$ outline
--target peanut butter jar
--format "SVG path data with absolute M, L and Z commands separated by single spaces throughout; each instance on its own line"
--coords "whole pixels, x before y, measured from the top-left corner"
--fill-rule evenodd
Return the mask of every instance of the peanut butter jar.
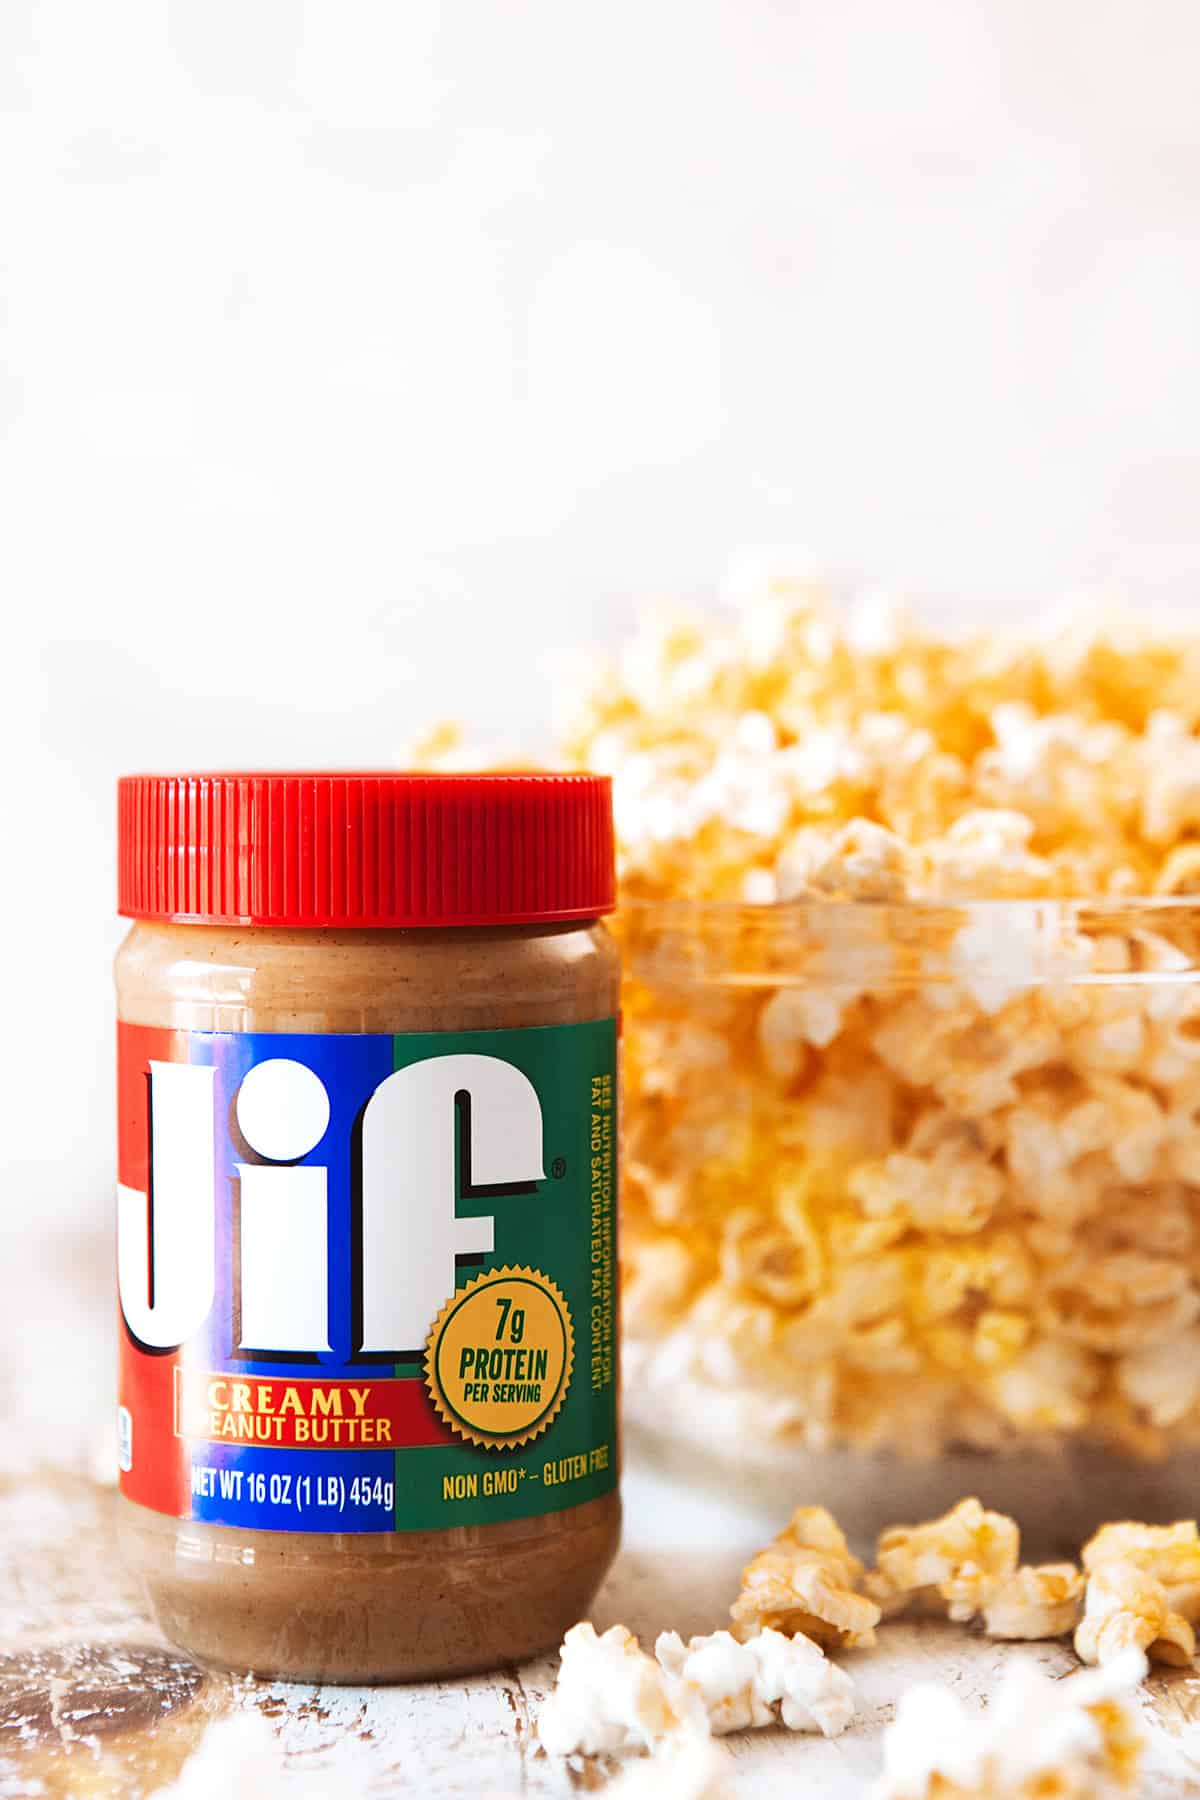
M 217 774 L 126 777 L 119 785 L 119 909 L 134 922 L 118 954 L 119 1455 L 123 1546 L 167 1635 L 203 1661 L 262 1675 L 348 1683 L 430 1677 L 510 1663 L 549 1648 L 586 1608 L 614 1553 L 619 1535 L 616 1286 L 618 953 L 602 920 L 614 903 L 611 797 L 605 777 L 555 774 Z

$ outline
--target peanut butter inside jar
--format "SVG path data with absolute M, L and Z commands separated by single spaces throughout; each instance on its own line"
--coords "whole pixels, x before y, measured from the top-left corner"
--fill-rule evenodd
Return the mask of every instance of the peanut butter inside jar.
M 136 918 L 116 962 L 120 1041 L 121 1539 L 164 1632 L 199 1659 L 254 1674 L 343 1683 L 433 1677 L 507 1664 L 548 1649 L 586 1609 L 618 1546 L 613 1234 L 596 1223 L 615 1209 L 615 1090 L 597 1046 L 616 1039 L 619 954 L 599 916 L 611 901 L 611 828 L 607 784 L 587 777 L 218 777 L 130 777 L 122 794 L 122 909 Z M 276 806 L 327 807 L 335 783 L 373 841 L 374 886 L 291 905 L 370 918 L 445 912 L 455 923 L 298 925 L 197 918 L 224 905 L 257 916 L 271 910 L 264 895 L 230 891 L 262 862 Z M 212 823 L 236 815 L 242 875 Z M 167 781 L 178 793 L 173 817 L 144 789 Z M 406 899 L 391 870 L 423 870 Z M 213 1278 L 207 1283 L 210 1191 Z

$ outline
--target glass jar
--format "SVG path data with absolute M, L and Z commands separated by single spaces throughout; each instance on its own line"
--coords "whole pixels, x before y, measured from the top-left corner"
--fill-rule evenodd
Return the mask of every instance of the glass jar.
M 776 1521 L 798 1502 L 827 1504 L 859 1539 L 891 1521 L 931 1516 L 970 1492 L 1018 1516 L 1032 1545 L 1070 1547 L 1103 1518 L 1194 1515 L 1200 1432 L 1200 903 L 1179 901 L 984 901 L 969 903 L 623 904 L 619 922 L 625 957 L 625 1211 L 627 1416 L 631 1446 L 740 1494 Z
M 122 909 L 136 918 L 116 961 L 119 1021 L 122 1540 L 166 1633 L 198 1657 L 237 1669 L 320 1681 L 392 1680 L 497 1666 L 549 1648 L 585 1608 L 617 1548 L 614 1296 L 616 946 L 599 917 L 611 903 L 611 832 L 607 783 L 535 777 L 138 777 L 122 785 Z

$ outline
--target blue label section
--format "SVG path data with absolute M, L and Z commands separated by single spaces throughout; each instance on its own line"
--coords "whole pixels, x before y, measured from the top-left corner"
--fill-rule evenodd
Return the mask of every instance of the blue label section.
M 392 1530 L 395 1502 L 395 1458 L 392 1452 L 312 1452 L 195 1443 L 191 1457 L 192 1518 L 211 1524 L 308 1532 Z
M 186 1347 L 188 1365 L 249 1376 L 350 1378 L 393 1373 L 390 1367 L 352 1361 L 352 1172 L 356 1126 L 367 1099 L 393 1068 L 393 1038 L 386 1034 L 345 1035 L 194 1033 L 190 1037 L 190 1062 L 215 1067 L 216 1221 L 216 1299 L 204 1334 Z M 236 1163 L 253 1159 L 238 1131 L 235 1107 L 238 1090 L 249 1069 L 272 1057 L 300 1062 L 319 1077 L 329 1098 L 329 1123 L 319 1142 L 296 1165 L 326 1170 L 328 1213 L 329 1350 L 281 1359 L 245 1354 L 240 1348 L 236 1218 L 239 1186 Z M 390 1451 L 321 1452 L 193 1441 L 191 1445 L 191 1517 L 198 1521 L 234 1527 L 299 1531 L 389 1531 L 394 1527 L 395 1454 Z
M 209 1368 L 236 1367 L 243 1372 L 280 1376 L 362 1376 L 365 1364 L 352 1361 L 352 1176 L 357 1124 L 366 1101 L 394 1067 L 391 1035 L 195 1034 L 191 1037 L 191 1062 L 211 1064 L 216 1068 L 217 1291 L 205 1345 Z M 236 1364 L 230 1360 L 230 1349 L 239 1343 L 234 1217 L 237 1199 L 236 1162 L 247 1159 L 236 1126 L 235 1103 L 238 1090 L 249 1069 L 265 1060 L 292 1059 L 312 1070 L 322 1081 L 329 1099 L 329 1123 L 319 1142 L 296 1165 L 326 1169 L 328 1203 L 329 1351 L 283 1359 L 256 1357 L 234 1350 Z

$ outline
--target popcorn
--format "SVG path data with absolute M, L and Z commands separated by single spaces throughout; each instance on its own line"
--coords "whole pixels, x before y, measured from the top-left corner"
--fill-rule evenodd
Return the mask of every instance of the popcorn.
M 694 1284 L 694 1262 L 686 1244 L 679 1238 L 665 1236 L 641 1243 L 624 1273 L 625 1302 L 635 1306 L 640 1316 L 665 1327 L 682 1311 L 687 1302 Z
M 915 1456 L 1079 1441 L 1150 1459 L 1200 1439 L 1200 1099 L 1200 639 L 1166 638 L 1118 615 L 1077 616 L 1022 637 L 937 637 L 882 599 L 845 619 L 810 576 L 758 572 L 735 583 L 735 609 L 718 620 L 659 617 L 591 681 L 563 740 L 566 759 L 613 772 L 623 896 L 618 926 L 626 956 L 624 1255 L 627 1259 L 626 1343 L 670 1343 L 674 1368 L 699 1390 L 752 1400 L 755 1423 L 799 1449 L 855 1447 Z
M 1021 1566 L 1000 1581 L 983 1604 L 984 1631 L 991 1638 L 1034 1641 L 1064 1636 L 1073 1632 L 1079 1620 L 1085 1577 L 1073 1563 Z
M 321 1791 L 329 1792 L 327 1783 L 316 1772 L 299 1776 L 288 1760 L 269 1720 L 256 1710 L 229 1713 L 209 1723 L 194 1750 L 190 1753 L 174 1781 L 154 1789 L 150 1800 L 210 1800 L 215 1793 L 231 1800 L 320 1800 Z M 333 1774 L 334 1786 L 352 1791 L 362 1773 L 351 1764 Z M 83 1740 L 95 1745 L 95 1738 Z
M 1080 1435 L 1091 1414 L 1092 1402 L 1102 1378 L 1097 1358 L 1079 1347 L 1042 1336 L 1005 1367 L 985 1378 L 985 1388 L 1003 1417 L 1031 1437 Z
M 864 819 L 855 819 L 836 833 L 830 843 L 821 831 L 803 830 L 781 854 L 774 871 L 780 900 L 811 896 L 869 901 L 893 901 L 905 898 L 918 866 L 900 837 Z
M 820 1288 L 822 1272 L 822 1247 L 802 1208 L 796 1207 L 777 1225 L 764 1220 L 757 1211 L 747 1208 L 733 1213 L 724 1231 L 721 1254 L 722 1270 L 731 1285 L 743 1284 L 784 1306 L 802 1305 Z
M 869 1580 L 870 1590 L 892 1613 L 912 1600 L 928 1601 L 930 1589 L 944 1602 L 950 1619 L 968 1621 L 992 1599 L 1016 1572 L 1019 1552 L 1019 1529 L 1010 1517 L 985 1510 L 977 1499 L 967 1498 L 941 1517 L 917 1526 L 895 1525 L 879 1535 L 876 1568 Z
M 1200 1621 L 1200 1534 L 1195 1521 L 1181 1521 L 1168 1526 L 1155 1526 L 1126 1521 L 1104 1525 L 1083 1548 L 1082 1562 L 1089 1574 L 1115 1561 L 1149 1573 L 1163 1583 L 1170 1607 L 1194 1624 Z
M 983 890 L 992 898 L 1023 896 L 1045 890 L 1052 876 L 1051 866 L 1045 859 L 1030 852 L 1030 842 L 1034 834 L 1034 821 L 1019 811 L 979 808 L 958 817 L 942 838 L 931 841 L 926 851 L 937 891 L 947 896 L 978 897 Z
M 790 1637 L 768 1628 L 740 1643 L 728 1630 L 690 1639 L 686 1646 L 676 1632 L 661 1633 L 654 1654 L 670 1678 L 698 1694 L 714 1735 L 782 1722 L 791 1731 L 818 1731 L 827 1738 L 841 1734 L 855 1714 L 855 1691 L 849 1676 L 826 1658 L 820 1647 L 799 1633 Z
M 701 1734 L 688 1733 L 666 1742 L 647 1758 L 632 1759 L 603 1790 L 608 1800 L 725 1800 L 730 1791 L 722 1776 L 724 1761 L 709 1738 Z
M 620 1756 L 672 1746 L 687 1763 L 686 1745 L 696 1739 L 781 1723 L 789 1730 L 839 1736 L 855 1713 L 853 1682 L 808 1638 L 765 1629 L 741 1642 L 726 1629 L 684 1642 L 676 1632 L 660 1633 L 652 1660 L 624 1627 L 614 1626 L 599 1637 L 589 1622 L 574 1625 L 563 1640 L 556 1688 L 543 1705 L 538 1722 L 540 1740 L 548 1753 Z
M 1142 805 L 1142 830 L 1148 842 L 1160 846 L 1172 845 L 1187 829 L 1200 827 L 1200 745 L 1183 719 L 1167 711 L 1154 713 L 1147 724 L 1145 735 L 1146 782 Z
M 1195 1655 L 1195 1636 L 1190 1622 L 1171 1609 L 1165 1584 L 1131 1561 L 1107 1560 L 1088 1574 L 1083 1617 L 1075 1633 L 1075 1649 L 1083 1662 L 1107 1664 L 1132 1648 L 1144 1651 L 1151 1660 L 1178 1666 L 1190 1665 Z
M 863 1163 L 849 1177 L 846 1188 L 867 1216 L 898 1216 L 906 1227 L 914 1224 L 923 1229 L 971 1236 L 987 1223 L 1006 1192 L 1003 1178 L 984 1156 L 945 1143 L 930 1157 L 894 1153 L 877 1163 Z
M 960 928 L 954 936 L 951 958 L 955 973 L 985 1015 L 998 1015 L 1019 994 L 1035 985 L 1047 964 L 1046 934 L 1039 914 L 1023 909 L 980 916 Z
M 1157 895 L 1168 896 L 1194 894 L 1200 891 L 1200 845 L 1189 843 L 1175 847 L 1167 856 L 1155 879 L 1154 890 Z
M 636 1637 L 618 1624 L 599 1636 L 590 1623 L 582 1622 L 569 1629 L 563 1642 L 557 1685 L 540 1710 L 537 1729 L 543 1746 L 551 1754 L 623 1755 L 641 1749 L 652 1749 L 689 1723 L 689 1711 L 679 1712 L 669 1695 L 663 1669 L 639 1647 Z
M 956 1693 L 935 1683 L 919 1684 L 902 1695 L 895 1719 L 884 1734 L 884 1770 L 871 1792 L 874 1800 L 1103 1800 L 1136 1787 L 1144 1735 L 1128 1696 L 1145 1673 L 1145 1658 L 1135 1649 L 1103 1670 L 1057 1682 L 1027 1663 L 1009 1669 L 997 1695 L 982 1714 L 969 1712 Z
M 758 1034 L 765 1060 L 774 1073 L 786 1079 L 799 1071 L 805 1059 L 805 1047 L 827 1048 L 841 1030 L 846 1009 L 857 996 L 853 989 L 811 989 L 781 988 L 758 1015 Z
M 881 1608 L 856 1589 L 864 1568 L 849 1550 L 843 1533 L 827 1511 L 819 1507 L 798 1507 L 786 1528 L 743 1570 L 741 1591 L 730 1610 L 737 1635 L 745 1641 L 766 1630 L 806 1636 L 819 1646 L 856 1647 L 873 1645 Z
M 1133 1251 L 1119 1251 L 1086 1257 L 1078 1252 L 1065 1258 L 1046 1285 L 1045 1309 L 1057 1335 L 1099 1350 L 1123 1352 L 1162 1340 L 1175 1341 L 1200 1313 L 1200 1296 L 1193 1290 L 1186 1265 Z

